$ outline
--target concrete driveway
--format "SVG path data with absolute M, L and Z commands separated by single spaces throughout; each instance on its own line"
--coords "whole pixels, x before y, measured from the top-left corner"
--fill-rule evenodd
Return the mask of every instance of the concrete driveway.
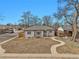
M 1 34 L 0 37 L 0 43 L 9 39 L 16 36 L 16 34 L 14 33 L 4 33 L 6 34 Z

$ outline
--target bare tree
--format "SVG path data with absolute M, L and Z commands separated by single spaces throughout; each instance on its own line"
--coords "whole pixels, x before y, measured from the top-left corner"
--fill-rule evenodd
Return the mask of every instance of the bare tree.
M 38 16 L 32 16 L 32 25 L 39 25 L 40 19 Z
M 79 1 L 77 0 L 60 0 L 64 3 L 61 3 L 65 6 L 61 7 L 64 11 L 63 10 L 62 17 L 64 15 L 65 19 L 67 15 L 71 15 L 75 18 L 72 19 L 72 25 L 73 29 L 72 40 L 75 41 L 76 41 L 76 37 L 78 29 L 77 26 L 78 17 L 79 15 L 78 16 L 79 12 Z M 64 13 L 65 14 L 63 14 L 63 13 Z M 66 20 L 67 20 L 67 19 L 66 18 Z
M 22 17 L 21 21 L 25 28 L 27 25 L 29 28 L 30 24 L 30 19 L 32 15 L 30 11 L 26 11 L 28 12 L 23 12 L 23 15 L 20 17 Z
M 53 14 L 54 17 L 56 21 L 56 24 L 59 24 L 59 22 L 62 18 L 61 14 L 60 16 L 60 11 L 58 10 L 57 12 Z
M 43 25 L 50 26 L 51 24 L 51 16 L 44 16 L 43 19 L 43 23 L 44 21 Z

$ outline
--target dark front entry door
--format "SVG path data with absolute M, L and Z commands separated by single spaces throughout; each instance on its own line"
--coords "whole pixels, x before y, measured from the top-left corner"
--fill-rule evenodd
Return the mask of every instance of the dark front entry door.
M 41 31 L 35 31 L 34 34 L 35 32 L 35 37 L 41 37 Z
M 47 31 L 43 31 L 43 36 L 46 37 L 47 37 Z

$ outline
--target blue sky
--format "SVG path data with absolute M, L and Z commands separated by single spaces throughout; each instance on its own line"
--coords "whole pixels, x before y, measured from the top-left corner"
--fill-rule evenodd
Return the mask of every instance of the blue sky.
M 33 15 L 37 15 L 37 16 L 41 17 L 45 15 L 51 15 L 56 12 L 57 8 L 57 0 L 0 0 L 0 14 L 1 16 L 5 16 L 4 19 L 5 20 L 0 21 L 1 24 L 13 23 L 17 23 L 20 18 L 22 18 L 19 16 L 21 16 L 23 11 L 27 11 L 30 10 L 31 11 Z

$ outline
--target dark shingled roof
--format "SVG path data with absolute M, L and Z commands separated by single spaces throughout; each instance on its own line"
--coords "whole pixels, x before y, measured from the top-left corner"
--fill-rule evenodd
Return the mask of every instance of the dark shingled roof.
M 29 27 L 25 30 L 27 31 L 31 30 L 29 31 L 40 30 L 53 30 L 53 28 L 48 26 L 33 26 Z

